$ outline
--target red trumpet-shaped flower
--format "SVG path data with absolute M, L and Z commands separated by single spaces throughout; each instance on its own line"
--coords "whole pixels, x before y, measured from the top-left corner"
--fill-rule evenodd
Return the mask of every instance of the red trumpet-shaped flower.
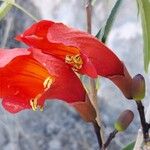
M 36 49 L 37 54 L 31 54 L 31 51 L 24 49 L 16 49 L 8 50 L 0 49 L 0 98 L 2 98 L 2 104 L 6 110 L 10 112 L 15 113 L 22 110 L 27 108 L 35 110 L 38 108 L 42 109 L 44 104 L 45 99 L 51 99 L 55 98 L 63 100 L 69 103 L 80 102 L 85 101 L 85 91 L 80 81 L 68 65 L 66 65 L 63 61 L 52 56 L 41 53 L 40 50 Z
M 22 34 L 16 37 L 16 39 L 23 42 L 32 47 L 36 48 L 41 49 L 43 53 L 50 54 L 58 58 L 62 59 L 68 64 L 76 71 L 80 73 L 89 75 L 90 76 L 95 78 L 98 75 L 102 76 L 107 77 L 115 75 L 123 75 L 124 73 L 123 68 L 123 64 L 113 52 L 101 42 L 93 36 L 85 32 L 80 31 L 69 27 L 61 23 L 57 23 L 50 21 L 49 21 L 44 20 L 34 24 L 29 28 Z

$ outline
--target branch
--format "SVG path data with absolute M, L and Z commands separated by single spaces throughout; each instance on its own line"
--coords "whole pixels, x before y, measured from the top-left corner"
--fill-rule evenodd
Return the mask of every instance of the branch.
M 147 124 L 145 117 L 144 108 L 144 107 L 141 101 L 136 101 L 137 106 L 139 113 L 142 127 L 144 141 L 145 143 L 148 142 L 149 138 L 149 132 L 148 134 L 149 128 L 148 122 Z
M 142 149 L 143 137 L 142 131 L 143 130 L 139 129 L 138 134 L 137 136 L 135 145 L 133 150 L 141 150 Z M 149 122 L 150 124 L 150 102 L 146 113 L 146 117 L 145 117 L 148 124 Z M 147 144 L 147 150 L 149 148 Z
M 97 119 L 96 117 L 97 124 L 95 129 L 96 133 L 99 143 L 99 146 L 101 149 L 102 145 L 103 143 L 104 145 L 104 135 L 102 127 L 102 124 L 100 119 L 100 117 L 101 119 L 98 105 L 97 98 L 97 94 L 96 83 L 94 79 L 90 78 L 89 80 L 90 84 L 90 91 L 89 96 L 90 100 L 93 105 L 95 109 L 97 114 Z M 87 30 L 91 35 L 92 27 L 92 23 L 91 25 L 92 19 L 92 3 L 91 5 L 92 0 L 87 0 L 86 8 L 87 20 Z M 98 131 L 99 129 L 99 133 L 98 135 Z M 95 125 L 94 126 L 95 128 Z

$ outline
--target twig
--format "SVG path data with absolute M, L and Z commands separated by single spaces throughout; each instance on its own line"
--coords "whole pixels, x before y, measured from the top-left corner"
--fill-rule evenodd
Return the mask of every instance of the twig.
M 139 129 L 138 134 L 137 136 L 135 145 L 133 150 L 141 150 L 142 149 L 143 137 L 142 131 L 143 130 Z M 147 109 L 146 115 L 146 119 L 147 123 L 150 123 L 150 102 L 149 105 Z
M 148 134 L 149 128 L 148 122 L 147 124 L 145 117 L 144 108 L 144 107 L 141 101 L 136 101 L 137 106 L 140 117 L 142 128 L 144 140 L 144 142 L 148 142 L 149 138 L 149 132 Z
M 96 120 L 95 122 L 93 122 L 94 129 L 98 140 L 98 143 L 101 149 L 102 144 L 103 146 L 102 139 L 100 134 L 100 130 L 101 130 L 99 125 L 98 124 Z
M 117 130 L 113 130 L 115 131 L 111 132 L 107 140 L 104 145 L 103 144 L 102 150 L 105 150 L 106 146 L 107 148 L 108 146 L 115 137 L 118 132 Z
M 103 142 L 104 144 L 104 136 L 102 128 L 102 124 L 100 118 L 100 114 L 97 100 L 97 96 L 96 83 L 94 79 L 90 78 L 89 80 L 90 84 L 90 92 L 89 94 L 90 100 L 94 107 L 96 111 L 97 115 L 96 122 L 97 120 L 97 125 L 96 129 L 95 129 L 98 140 L 99 146 L 101 149 Z M 92 17 L 92 3 L 91 5 L 92 0 L 87 0 L 86 8 L 87 20 L 87 30 L 91 35 L 92 25 L 91 27 Z M 99 133 L 98 135 L 98 131 L 99 129 Z

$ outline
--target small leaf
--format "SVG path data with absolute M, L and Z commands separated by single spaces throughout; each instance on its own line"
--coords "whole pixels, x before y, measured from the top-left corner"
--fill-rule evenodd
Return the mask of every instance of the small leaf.
M 124 148 L 121 150 L 133 150 L 135 143 L 136 142 L 133 142 L 129 144 Z
M 104 27 L 100 29 L 96 36 L 97 38 L 101 38 L 102 42 L 105 43 L 106 42 L 110 31 L 114 22 L 116 16 L 119 9 L 120 3 L 121 5 L 122 0 L 118 0 L 115 4 L 108 18 Z
M 141 15 L 142 23 L 143 31 L 144 47 L 144 63 L 145 71 L 148 72 L 148 68 L 150 60 L 150 18 L 149 20 L 150 12 L 150 1 L 148 0 L 137 0 L 139 9 Z
M 1 20 L 5 17 L 12 7 L 14 2 L 16 1 L 12 0 L 4 0 L 2 4 L 0 6 L 0 20 Z

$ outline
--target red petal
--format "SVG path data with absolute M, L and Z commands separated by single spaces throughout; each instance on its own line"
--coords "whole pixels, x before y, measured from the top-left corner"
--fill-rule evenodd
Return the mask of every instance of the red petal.
M 84 62 L 84 68 L 81 72 L 88 75 L 92 77 L 95 77 L 95 72 L 93 76 L 92 73 L 93 69 L 93 65 L 96 69 L 98 75 L 104 76 L 123 75 L 123 66 L 121 62 L 115 54 L 107 47 L 97 39 L 93 36 L 85 32 L 80 31 L 72 28 L 70 28 L 61 23 L 55 23 L 51 21 L 47 21 L 43 20 L 35 24 L 25 31 L 18 39 L 33 47 L 42 49 L 44 53 L 47 53 L 55 55 L 56 57 L 60 57 L 59 54 L 60 56 L 63 50 L 63 58 L 66 52 L 66 56 L 67 55 L 66 51 L 72 51 L 76 54 L 78 53 L 77 48 L 81 53 L 81 54 L 86 56 L 88 61 L 89 62 Z M 60 49 L 60 44 L 64 48 Z M 72 50 L 72 47 L 77 49 Z M 85 68 L 89 68 L 88 70 Z
M 32 106 L 27 105 L 23 103 L 18 103 L 18 100 L 12 98 L 10 99 L 4 99 L 2 100 L 2 104 L 5 109 L 11 113 L 16 113 L 25 109 L 28 109 Z M 19 100 L 20 102 L 20 99 Z
M 131 93 L 132 89 L 131 91 L 132 83 L 132 78 L 128 72 L 125 66 L 124 67 L 124 76 L 120 76 L 120 75 L 113 76 L 109 78 L 122 92 L 126 98 L 131 99 L 132 99 L 132 94 Z
M 3 106 L 9 111 L 14 113 L 27 108 L 31 108 L 30 104 L 30 100 L 34 98 L 39 94 L 43 95 L 42 96 L 38 102 L 39 105 L 43 105 L 45 99 L 49 99 L 54 98 L 61 99 L 67 102 L 71 103 L 85 100 L 85 91 L 79 79 L 69 67 L 69 66 L 64 63 L 64 62 L 49 55 L 43 54 L 39 51 L 37 50 L 35 51 L 39 53 L 33 53 L 33 56 L 38 60 L 32 59 L 34 58 L 30 55 L 24 56 L 18 56 L 12 59 L 7 65 L 5 63 L 5 67 L 1 68 L 0 69 L 0 97 L 4 99 L 3 102 Z M 47 90 L 44 89 L 44 85 L 43 84 L 45 80 L 48 76 L 54 77 L 54 81 L 50 88 Z M 6 53 L 7 55 L 7 50 Z
M 31 51 L 34 58 L 44 65 L 52 76 L 56 76 L 57 78 L 54 83 L 48 91 L 44 93 L 43 97 L 41 97 L 41 99 L 50 98 L 48 99 L 55 98 L 65 100 L 66 102 L 71 103 L 81 101 L 85 101 L 85 91 L 79 79 L 71 69 L 71 68 L 62 61 L 50 55 L 43 54 L 41 51 L 42 50 L 34 49 L 30 48 L 30 52 Z
M 13 59 L 18 56 L 25 55 L 29 55 L 30 53 L 30 52 L 23 48 L 17 48 L 13 49 L 9 50 L 11 49 L 0 49 L 0 68 L 4 67 L 6 65 Z
M 67 46 L 73 46 L 80 49 L 81 53 L 82 53 L 88 57 L 95 67 L 97 71 L 98 75 L 104 76 L 108 76 L 117 75 L 115 74 L 123 75 L 123 66 L 121 62 L 115 54 L 107 47 L 101 42 L 93 36 L 85 32 L 82 32 L 66 26 L 61 23 L 54 23 L 52 24 L 54 25 L 50 26 L 47 37 L 48 37 L 49 42 L 56 43 L 62 43 Z
M 49 21 L 43 20 L 38 23 L 33 24 L 33 25 L 22 34 L 17 36 L 16 39 L 16 40 L 21 41 L 32 47 L 38 48 L 43 50 L 46 53 L 54 55 L 54 54 L 63 59 L 64 59 L 66 55 L 71 54 L 71 55 L 75 55 L 79 53 L 79 49 L 76 48 L 72 46 L 69 46 L 67 47 L 61 43 L 56 45 L 55 43 L 49 43 L 48 38 L 47 40 L 47 35 L 49 27 L 54 23 Z
M 48 71 L 39 63 L 28 55 L 29 56 L 19 56 L 15 58 L 2 68 L 0 68 L 0 97 L 4 99 L 3 105 L 7 110 L 10 109 L 9 111 L 12 112 L 16 112 L 23 109 L 24 106 L 24 109 L 29 108 L 31 108 L 30 103 L 30 99 L 35 98 L 38 94 L 43 92 L 44 90 L 43 83 L 45 80 L 49 75 Z

